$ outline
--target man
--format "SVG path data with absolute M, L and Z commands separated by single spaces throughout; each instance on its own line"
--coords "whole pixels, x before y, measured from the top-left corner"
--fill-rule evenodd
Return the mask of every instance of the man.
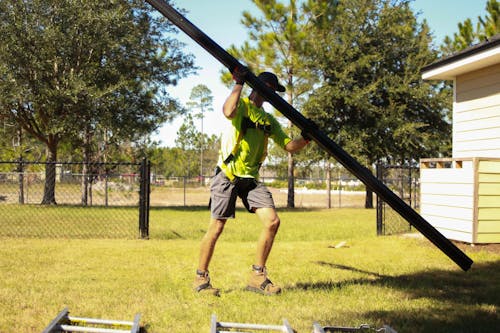
M 241 198 L 248 211 L 257 215 L 263 223 L 263 228 L 257 243 L 256 259 L 253 265 L 247 290 L 267 295 L 273 295 L 281 293 L 281 288 L 275 285 L 267 278 L 266 263 L 280 224 L 271 193 L 264 184 L 258 182 L 259 168 L 267 154 L 268 137 L 287 151 L 293 153 L 305 147 L 309 141 L 302 137 L 292 140 L 285 134 L 277 120 L 262 108 L 265 99 L 254 89 L 248 98 L 240 98 L 247 69 L 243 68 L 233 70 L 233 78 L 236 84 L 223 106 L 223 112 L 226 118 L 231 121 L 231 130 L 222 137 L 220 155 L 216 175 L 213 179 L 211 187 L 211 218 L 208 229 L 201 242 L 199 263 L 193 288 L 198 292 L 219 296 L 219 290 L 211 286 L 208 268 L 218 239 L 224 228 L 227 219 L 235 217 L 235 207 L 237 196 Z M 273 90 L 281 92 L 285 92 L 285 87 L 280 84 L 275 74 L 268 72 L 263 72 L 257 77 Z

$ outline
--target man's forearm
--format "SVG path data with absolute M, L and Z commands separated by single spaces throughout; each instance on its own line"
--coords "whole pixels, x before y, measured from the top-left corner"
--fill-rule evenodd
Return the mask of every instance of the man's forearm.
M 235 84 L 231 93 L 226 100 L 223 106 L 223 112 L 226 118 L 230 118 L 230 119 L 235 117 L 238 103 L 240 98 L 243 87 L 243 85 L 239 84 Z
M 305 147 L 309 142 L 309 140 L 307 140 L 301 137 L 302 138 L 298 138 L 291 141 L 285 146 L 285 150 L 288 152 L 293 153 Z

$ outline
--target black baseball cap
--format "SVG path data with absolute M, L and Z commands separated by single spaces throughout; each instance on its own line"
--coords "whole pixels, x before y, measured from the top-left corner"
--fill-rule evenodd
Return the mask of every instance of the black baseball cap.
M 284 86 L 280 84 L 279 83 L 277 76 L 273 73 L 269 72 L 263 72 L 258 75 L 258 78 L 264 82 L 269 84 L 274 90 L 279 92 L 283 92 L 286 90 Z

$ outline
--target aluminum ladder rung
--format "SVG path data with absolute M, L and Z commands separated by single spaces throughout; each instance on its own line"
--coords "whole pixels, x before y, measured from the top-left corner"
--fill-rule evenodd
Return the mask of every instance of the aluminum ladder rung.
M 65 308 L 57 315 L 45 329 L 42 333 L 71 332 L 104 333 L 139 333 L 140 327 L 140 314 L 136 314 L 133 321 L 114 320 L 78 317 L 69 316 L 69 312 L 68 308 Z M 89 327 L 85 325 L 93 325 L 97 327 Z M 103 326 L 98 328 L 97 325 Z
M 358 327 L 353 327 L 331 326 L 321 326 L 319 323 L 315 322 L 313 324 L 313 333 L 336 333 L 340 332 L 344 333 L 355 332 L 365 332 L 388 333 L 398 333 L 388 325 L 385 325 L 381 328 L 377 329 L 373 328 L 366 324 L 363 324 Z
M 213 314 L 211 318 L 211 328 L 210 333 L 252 333 L 248 330 L 253 330 L 276 331 L 286 333 L 294 333 L 294 331 L 286 319 L 283 319 L 283 325 L 277 325 L 255 324 L 244 323 L 226 322 L 218 322 L 215 314 Z M 230 329 L 241 329 L 245 331 L 235 331 Z M 228 329 L 230 330 L 223 330 Z
M 132 332 L 130 330 L 114 329 L 107 328 L 91 327 L 78 326 L 68 325 L 60 325 L 56 326 L 60 331 L 67 332 L 75 332 L 96 333 L 128 333 Z

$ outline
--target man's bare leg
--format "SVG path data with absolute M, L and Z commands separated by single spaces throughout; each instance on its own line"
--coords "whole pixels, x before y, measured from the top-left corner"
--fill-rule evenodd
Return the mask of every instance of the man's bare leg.
M 226 220 L 211 219 L 207 231 L 201 241 L 199 263 L 195 280 L 193 284 L 194 291 L 201 292 L 219 296 L 219 290 L 212 287 L 208 273 L 208 268 L 216 246 L 217 241 L 224 228 Z
M 260 208 L 255 210 L 255 212 L 262 222 L 263 223 L 263 227 L 262 231 L 258 240 L 257 247 L 256 260 L 255 265 L 262 267 L 265 267 L 267 260 L 272 248 L 276 234 L 277 234 L 280 224 L 280 220 L 274 208 Z
M 208 271 L 208 268 L 215 249 L 216 243 L 218 239 L 224 228 L 225 224 L 227 220 L 215 219 L 211 218 L 207 231 L 202 239 L 200 249 L 200 253 L 198 270 L 203 271 Z
M 256 261 L 252 268 L 250 279 L 247 290 L 267 295 L 275 295 L 281 293 L 281 288 L 273 284 L 268 278 L 265 266 L 274 242 L 275 237 L 279 228 L 280 222 L 279 218 L 274 208 L 260 208 L 255 211 L 263 223 L 263 229 L 259 238 L 257 245 Z

